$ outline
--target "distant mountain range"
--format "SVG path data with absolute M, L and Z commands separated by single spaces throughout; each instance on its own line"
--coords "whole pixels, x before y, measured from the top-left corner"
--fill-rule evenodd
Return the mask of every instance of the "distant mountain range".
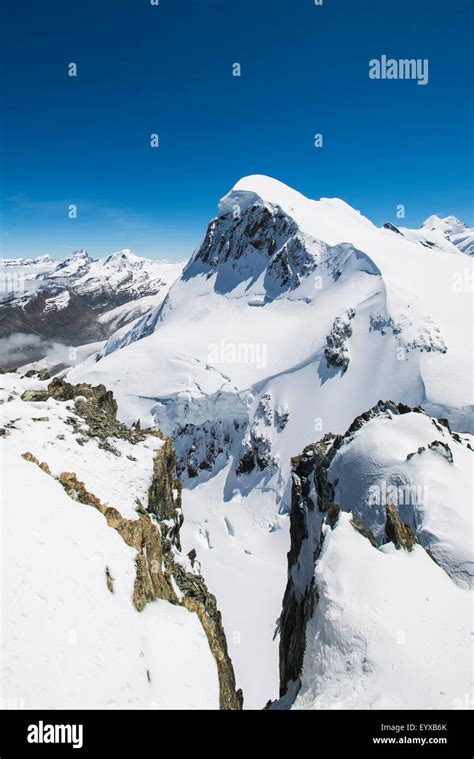
M 401 227 L 396 227 L 389 223 L 385 226 L 403 235 L 408 239 L 434 249 L 455 253 L 459 251 L 469 256 L 474 256 L 474 229 L 469 227 L 463 222 L 453 216 L 448 216 L 444 218 L 440 218 L 435 215 L 431 215 L 423 224 L 420 229 L 412 229 Z
M 0 337 L 18 333 L 30 333 L 47 340 L 54 340 L 75 346 L 104 339 L 118 328 L 144 314 L 163 299 L 169 286 L 182 270 L 184 264 L 177 262 L 155 261 L 136 256 L 129 250 L 123 250 L 98 260 L 93 260 L 85 250 L 78 250 L 62 261 L 56 261 L 47 255 L 31 259 L 0 259 Z M 30 360 L 41 357 L 41 347 L 38 354 L 30 356 Z

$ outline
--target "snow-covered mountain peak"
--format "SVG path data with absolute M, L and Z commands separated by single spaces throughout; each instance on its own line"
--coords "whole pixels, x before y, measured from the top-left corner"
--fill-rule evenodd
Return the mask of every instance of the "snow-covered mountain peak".
M 449 215 L 443 218 L 441 218 L 434 213 L 423 222 L 422 227 L 431 230 L 435 230 L 439 229 L 445 232 L 449 231 L 450 233 L 461 232 L 469 228 L 466 224 L 453 215 Z
M 255 295 L 256 290 L 271 298 L 275 297 L 283 290 L 291 289 L 299 285 L 302 277 L 314 269 L 321 251 L 318 241 L 306 239 L 293 219 L 277 205 L 264 200 L 253 192 L 237 191 L 229 194 L 220 204 L 221 215 L 210 222 L 204 241 L 186 269 L 184 278 L 189 279 L 197 275 L 216 276 L 212 286 L 218 292 L 232 292 L 238 298 L 244 293 Z
M 273 204 L 284 206 L 300 203 L 306 199 L 302 194 L 278 180 L 265 175 L 250 175 L 240 179 L 223 199 L 224 200 L 230 196 L 241 194 L 252 194 Z
M 76 251 L 73 251 L 71 255 L 56 265 L 56 267 L 51 271 L 41 275 L 38 277 L 42 279 L 46 278 L 59 279 L 63 277 L 74 277 L 81 276 L 89 270 L 93 260 L 85 249 L 81 249 Z
M 141 265 L 147 260 L 136 255 L 132 250 L 128 249 L 123 249 L 107 256 L 104 261 L 105 264 L 117 264 L 121 266 L 126 265 L 135 265 L 139 264 Z
M 363 253 L 352 244 L 351 235 L 336 237 L 324 222 L 332 219 L 332 229 L 341 230 L 354 224 L 373 227 L 371 223 L 342 200 L 336 199 L 311 200 L 280 182 L 269 177 L 256 175 L 242 179 L 219 202 L 219 215 L 210 222 L 204 240 L 183 273 L 183 281 L 187 282 L 198 277 L 205 277 L 206 289 L 235 298 L 243 298 L 252 305 L 263 305 L 281 297 L 303 299 L 307 302 L 313 301 L 325 280 L 336 281 L 346 271 L 359 270 L 374 274 L 380 274 L 378 267 Z
M 52 284 L 74 289 L 77 294 L 86 296 L 93 301 L 94 306 L 101 307 L 104 299 L 108 302 L 111 297 L 119 299 L 119 303 L 158 293 L 168 281 L 167 269 L 171 270 L 171 282 L 173 278 L 173 267 L 135 255 L 130 249 L 123 249 L 100 259 L 92 259 L 86 250 L 75 251 L 51 271 L 44 272 L 39 277 L 48 286 Z M 175 276 L 182 269 L 178 263 Z
M 87 250 L 83 249 L 79 249 L 72 252 L 71 257 L 73 259 L 81 259 L 79 258 L 86 259 L 90 259 L 90 257 Z
M 360 220 L 365 224 L 373 225 L 356 210 L 343 200 L 339 198 L 322 198 L 318 200 L 309 198 L 280 181 L 265 175 L 250 175 L 239 180 L 232 189 L 220 202 L 219 207 L 228 210 L 233 204 L 248 201 L 252 196 L 280 207 L 284 212 L 293 217 L 298 225 L 309 234 L 318 236 L 318 232 L 321 232 L 321 227 L 313 222 L 319 221 L 318 216 L 329 210 L 331 214 L 338 214 Z M 320 236 L 327 242 L 332 242 L 322 235 Z
M 474 229 L 467 226 L 464 222 L 452 214 L 442 218 L 434 214 L 427 218 L 419 229 L 399 228 L 398 231 L 410 241 L 421 243 L 425 247 L 449 253 L 462 253 L 469 256 L 474 256 Z
M 45 265 L 53 265 L 55 262 L 54 258 L 48 254 L 46 254 L 35 257 L 32 261 L 34 264 Z
M 357 416 L 374 406 L 380 398 L 424 409 L 432 416 L 448 418 L 454 431 L 473 430 L 470 352 L 466 349 L 465 328 L 471 320 L 471 294 L 455 290 L 456 279 L 471 262 L 453 251 L 452 255 L 386 228 L 379 228 L 341 200 L 311 200 L 271 178 L 258 176 L 242 178 L 220 202 L 220 214 L 210 221 L 204 240 L 160 307 L 111 337 L 105 349 L 69 371 L 69 381 L 107 384 L 115 392 L 122 421 L 155 424 L 175 439 L 179 474 L 192 497 L 187 506 L 195 527 L 189 531 L 203 549 L 200 556 L 218 596 L 229 600 L 222 613 L 230 630 L 243 630 L 242 645 L 235 647 L 235 661 L 251 708 L 271 697 L 274 682 L 265 683 L 266 671 L 278 672 L 275 651 L 268 648 L 280 609 L 284 583 L 277 572 L 288 549 L 286 517 L 291 496 L 291 458 L 326 434 L 342 435 Z M 442 433 L 427 420 L 413 444 L 410 438 L 401 464 L 394 462 L 393 477 L 399 470 L 427 472 L 445 465 Z M 402 437 L 412 438 L 412 427 L 404 421 Z M 425 445 L 420 458 L 404 458 Z M 396 433 L 399 425 L 393 420 L 385 423 Z M 460 451 L 464 461 L 472 452 Z M 248 628 L 250 618 L 260 622 Z
M 140 388 L 140 396 L 154 398 L 170 395 L 195 381 L 202 387 L 202 377 L 194 374 L 195 359 L 201 369 L 209 366 L 228 379 L 241 391 L 273 375 L 317 365 L 323 395 L 331 388 L 327 380 L 342 371 L 346 379 L 353 369 L 346 370 L 352 352 L 352 366 L 361 361 L 360 371 L 374 377 L 365 361 L 367 338 L 374 351 L 388 350 L 383 365 L 392 360 L 390 395 L 403 399 L 403 386 L 411 403 L 430 402 L 454 409 L 469 406 L 472 397 L 466 385 L 452 385 L 449 394 L 438 392 L 438 377 L 465 365 L 469 360 L 457 326 L 466 320 L 466 302 L 451 288 L 461 264 L 457 255 L 433 256 L 431 248 L 386 229 L 381 229 L 340 199 L 311 200 L 274 179 L 257 175 L 242 178 L 220 202 L 220 215 L 211 220 L 203 242 L 169 292 L 164 303 L 127 330 L 112 336 L 99 362 L 83 368 L 85 372 L 115 374 L 119 380 L 124 358 L 111 355 L 126 346 L 133 353 L 127 383 L 129 396 Z M 173 363 L 171 384 L 167 372 L 149 376 L 141 358 L 160 355 L 172 364 L 175 350 L 187 357 L 187 369 L 177 376 Z M 213 349 L 229 342 L 236 349 L 251 345 L 266 349 L 265 361 L 228 359 L 224 349 Z M 371 386 L 366 405 L 377 399 L 375 386 Z M 428 273 L 430 286 L 420 288 Z M 219 390 L 213 379 L 212 392 Z M 123 377 L 119 388 L 125 392 Z M 380 374 L 381 389 L 386 389 Z

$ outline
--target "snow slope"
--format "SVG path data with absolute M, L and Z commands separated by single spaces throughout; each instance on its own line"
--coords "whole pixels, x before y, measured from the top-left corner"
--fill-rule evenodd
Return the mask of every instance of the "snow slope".
M 216 665 L 197 615 L 167 601 L 155 600 L 139 613 L 131 602 L 136 572 L 135 553 L 96 509 L 71 499 L 54 476 L 64 471 L 73 471 L 102 502 L 117 507 L 123 516 L 137 520 L 136 497 L 145 504 L 151 479 L 153 454 L 163 444 L 156 436 L 134 445 L 125 440 L 114 440 L 115 453 L 100 446 L 98 439 L 87 436 L 84 421 L 76 415 L 73 401 L 64 403 L 53 399 L 36 402 L 22 401 L 18 393 L 46 388 L 37 378 L 21 380 L 15 373 L 0 376 L 4 436 L 0 440 L 2 487 L 1 537 L 2 547 L 2 618 L 1 635 L 2 699 L 20 702 L 24 708 L 119 708 L 170 709 L 219 708 L 219 691 Z M 49 464 L 52 476 L 21 456 L 26 451 Z M 108 589 L 107 571 L 113 582 L 113 593 Z M 75 418 L 79 426 L 69 424 Z
M 288 578 L 281 619 L 282 699 L 271 708 L 450 709 L 471 697 L 474 679 L 472 599 L 473 542 L 472 485 L 474 452 L 472 436 L 452 434 L 448 427 L 418 410 L 383 402 L 357 418 L 343 436 L 330 436 L 308 448 L 293 462 L 292 537 Z
M 350 515 L 342 513 L 334 530 L 326 526 L 323 548 L 313 574 L 320 598 L 315 613 L 307 627 L 307 647 L 304 659 L 301 689 L 292 708 L 301 709 L 453 709 L 457 700 L 473 693 L 471 597 L 469 593 L 458 588 L 418 545 L 410 554 L 389 544 L 377 549 L 350 525 Z
M 2 441 L 3 497 L 6 510 L 2 517 L 3 547 L 2 699 L 20 699 L 24 708 L 44 709 L 179 708 L 218 708 L 218 690 L 215 664 L 198 618 L 184 609 L 159 600 L 138 615 L 131 602 L 134 577 L 134 551 L 126 546 L 116 532 L 107 527 L 101 515 L 71 500 L 49 476 L 10 452 L 7 444 Z M 105 571 L 107 565 L 114 579 L 114 595 L 107 590 Z
M 286 564 L 285 555 L 288 547 L 287 518 L 276 513 L 273 493 L 258 489 L 244 496 L 237 490 L 224 500 L 223 496 L 228 469 L 224 469 L 209 481 L 185 490 L 184 514 L 185 518 L 181 531 L 184 553 L 196 547 L 203 574 L 210 589 L 219 600 L 231 658 L 244 696 L 244 708 L 262 709 L 268 699 L 277 697 L 278 650 L 277 623 L 286 577 Z
M 345 510 L 350 510 L 359 517 L 379 540 L 383 534 L 385 519 L 384 503 L 389 499 L 398 507 L 402 520 L 410 526 L 424 547 L 429 550 L 453 580 L 462 587 L 474 587 L 474 562 L 472 496 L 473 487 L 474 459 L 471 436 L 453 436 L 447 428 L 421 413 L 411 413 L 399 416 L 387 413 L 385 417 L 373 419 L 352 436 L 346 438 L 328 468 L 327 478 L 335 487 L 335 501 Z

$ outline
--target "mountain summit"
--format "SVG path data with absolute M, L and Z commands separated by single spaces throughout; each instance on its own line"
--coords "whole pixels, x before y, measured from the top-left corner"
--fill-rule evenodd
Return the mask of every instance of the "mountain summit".
M 420 238 L 377 226 L 340 199 L 311 200 L 271 178 L 256 176 L 243 178 L 221 199 L 216 217 L 210 221 L 202 242 L 162 302 L 148 314 L 113 334 L 104 348 L 70 371 L 71 382 L 104 383 L 114 391 L 122 421 L 156 425 L 176 443 L 178 474 L 184 485 L 186 520 L 182 543 L 189 552 L 197 547 L 203 571 L 220 604 L 226 629 L 239 631 L 240 641 L 231 654 L 248 707 L 257 708 L 278 695 L 278 620 L 286 581 L 286 556 L 289 545 L 288 515 L 292 505 L 292 458 L 328 435 L 344 435 L 356 419 L 385 399 L 448 421 L 455 435 L 474 430 L 471 365 L 464 328 L 471 323 L 471 295 L 463 272 L 474 262 L 450 243 L 451 250 L 426 244 L 427 231 Z M 407 452 L 413 452 L 409 419 L 401 432 Z M 434 426 L 429 458 L 442 454 Z M 345 517 L 337 536 L 345 537 Z

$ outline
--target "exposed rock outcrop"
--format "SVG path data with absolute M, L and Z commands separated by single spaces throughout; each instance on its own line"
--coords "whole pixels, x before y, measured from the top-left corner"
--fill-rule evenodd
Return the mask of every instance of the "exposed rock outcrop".
M 375 407 L 357 417 L 344 435 L 327 435 L 317 443 L 307 446 L 301 455 L 292 459 L 292 493 L 290 519 L 290 549 L 288 555 L 288 580 L 284 596 L 279 624 L 280 632 L 280 699 L 275 708 L 289 708 L 298 693 L 306 643 L 306 629 L 308 620 L 313 617 L 320 597 L 314 579 L 314 568 L 322 549 L 326 528 L 334 529 L 339 519 L 340 505 L 335 502 L 337 481 L 328 474 L 335 456 L 345 444 L 349 444 L 357 432 L 370 421 L 378 417 L 389 419 L 410 413 L 425 414 L 421 408 L 411 408 L 403 404 L 380 401 Z M 397 549 L 411 552 L 420 541 L 412 526 L 404 522 L 396 505 L 388 501 L 382 505 L 385 523 L 381 535 L 376 536 L 360 516 L 365 513 L 356 501 L 350 509 L 346 503 L 344 509 L 352 512 L 351 524 L 354 529 L 370 542 L 375 549 L 386 543 L 393 543 Z M 446 442 L 437 440 L 419 449 L 418 455 L 429 449 L 436 452 L 451 465 L 453 461 L 452 451 Z M 433 419 L 434 426 L 455 438 L 447 426 Z M 443 565 L 427 546 L 422 545 L 430 557 L 444 569 Z
M 270 467 L 274 467 L 279 463 L 272 452 L 272 441 L 270 432 L 272 426 L 283 428 L 287 423 L 289 416 L 288 410 L 282 411 L 280 416 L 278 411 L 273 408 L 273 400 L 270 393 L 264 393 L 259 400 L 253 419 L 243 439 L 236 474 L 247 474 L 257 467 L 261 471 Z
M 221 709 L 241 709 L 243 704 L 242 692 L 236 689 L 235 676 L 216 599 L 208 590 L 204 579 L 199 572 L 199 564 L 181 553 L 179 531 L 183 521 L 181 505 L 181 484 L 176 475 L 176 454 L 170 439 L 166 438 L 155 454 L 151 485 L 149 489 L 147 509 L 137 503 L 137 519 L 125 519 L 117 508 L 105 504 L 80 481 L 74 472 L 61 472 L 57 479 L 71 498 L 96 509 L 105 517 L 108 525 L 119 533 L 126 544 L 136 550 L 135 563 L 136 572 L 133 593 L 133 603 L 138 612 L 149 603 L 159 598 L 184 607 L 191 613 L 197 614 L 205 633 L 217 667 Z M 55 380 L 48 386 L 47 395 L 61 401 L 76 399 L 75 410 L 89 425 L 88 435 L 99 439 L 101 447 L 110 445 L 109 438 L 120 437 L 137 444 L 151 434 L 163 437 L 157 430 L 142 431 L 136 425 L 132 430 L 116 420 L 116 401 L 104 386 L 72 385 L 62 380 Z M 25 452 L 22 457 L 40 467 L 46 474 L 51 474 L 48 463 L 39 461 L 31 452 Z M 107 588 L 113 593 L 113 578 L 106 567 Z
M 284 696 L 291 684 L 297 682 L 301 671 L 305 647 L 305 633 L 306 623 L 314 611 L 315 593 L 313 574 L 314 565 L 321 546 L 321 529 L 324 516 L 322 509 L 316 508 L 322 502 L 315 492 L 315 471 L 326 456 L 328 448 L 334 439 L 333 435 L 328 435 L 318 443 L 306 447 L 301 455 L 292 459 L 292 493 L 290 519 L 290 549 L 288 555 L 288 580 L 283 600 L 282 611 L 279 622 L 280 634 L 280 696 Z
M 354 309 L 351 309 L 335 319 L 331 330 L 326 339 L 326 345 L 324 353 L 328 367 L 334 367 L 341 370 L 343 375 L 348 367 L 350 358 L 346 343 L 352 335 L 352 327 L 351 322 L 355 315 Z
M 402 548 L 411 552 L 418 541 L 410 527 L 401 521 L 397 508 L 393 504 L 389 503 L 386 507 L 386 514 L 385 535 L 387 542 L 392 542 L 398 549 Z

